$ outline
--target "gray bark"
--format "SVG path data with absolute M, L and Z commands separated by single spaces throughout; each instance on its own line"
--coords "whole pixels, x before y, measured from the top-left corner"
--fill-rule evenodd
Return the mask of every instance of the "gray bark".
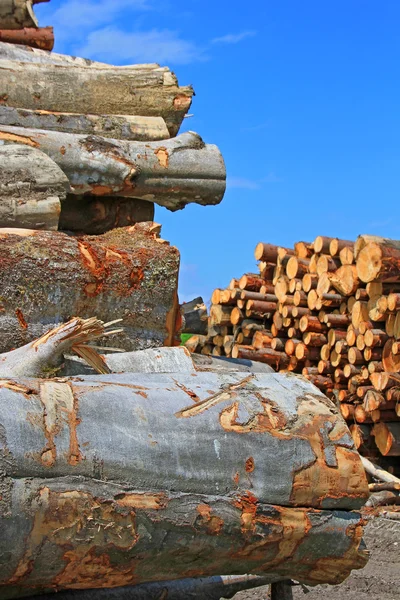
M 190 333 L 204 335 L 208 334 L 208 313 L 206 305 L 204 303 L 202 298 L 198 298 L 191 302 L 181 306 L 181 310 L 183 319 L 182 333 Z
M 32 0 L 0 0 L 0 29 L 22 29 L 26 27 L 30 28 L 34 28 L 38 27 L 38 22 L 36 17 L 34 14 L 32 6 Z
M 271 588 L 271 600 L 293 600 L 293 596 L 292 589 L 290 582 L 280 582 L 272 585 Z
M 118 67 L 112 66 L 100 68 L 60 66 L 0 60 L 0 94 L 5 105 L 34 110 L 43 110 L 70 113 L 102 115 L 131 115 L 163 117 L 166 123 L 171 136 L 176 136 L 183 119 L 190 107 L 194 92 L 191 87 L 180 87 L 174 74 L 167 69 L 156 66 L 144 67 Z
M 50 381 L 21 379 L 3 380 L 0 389 L 0 421 L 1 427 L 0 478 L 0 598 L 4 600 L 34 593 L 72 588 L 111 587 L 188 578 L 250 573 L 278 580 L 295 579 L 306 584 L 341 583 L 353 568 L 362 568 L 368 559 L 360 547 L 363 524 L 355 510 L 369 495 L 365 473 L 346 426 L 333 403 L 302 378 L 281 374 L 259 375 L 199 373 L 142 375 L 133 373 Z
M 47 155 L 32 147 L 21 145 L 11 145 L 9 146 L 0 146 L 0 227 L 13 227 L 37 229 L 57 230 L 61 208 L 61 203 L 66 197 L 69 186 L 68 179 L 61 169 Z
M 145 141 L 151 141 L 167 139 L 169 135 L 164 119 L 160 117 L 148 117 L 124 115 L 102 115 L 76 114 L 56 112 L 45 112 L 4 106 L 0 106 L 0 125 L 4 125 L 64 132 L 91 135 L 100 135 L 104 137 L 124 140 Z
M 155 212 L 155 207 L 154 203 L 134 198 L 123 198 L 103 196 L 79 196 L 68 194 L 66 198 L 61 204 L 61 213 L 59 219 L 59 230 L 85 233 L 91 235 L 103 234 L 112 229 L 130 226 L 142 222 L 150 222 L 154 220 Z
M 177 249 L 157 238 L 154 223 L 142 223 L 130 228 L 113 230 L 102 236 L 86 236 L 74 237 L 58 232 L 19 230 L 0 231 L 0 280 L 1 298 L 0 327 L 0 352 L 5 352 L 34 340 L 48 331 L 51 327 L 67 321 L 74 316 L 89 318 L 94 314 L 105 323 L 123 317 L 124 331 L 103 344 L 129 351 L 173 344 L 177 316 L 179 312 L 177 293 L 178 274 L 180 257 Z
M 173 139 L 160 142 L 130 142 L 98 137 L 4 126 L 0 126 L 0 139 L 7 143 L 20 143 L 36 147 L 44 152 L 57 163 L 69 179 L 73 193 L 78 195 L 88 193 L 101 196 L 133 197 L 156 203 L 173 211 L 181 209 L 189 203 L 197 203 L 203 205 L 216 205 L 223 199 L 226 183 L 226 172 L 223 159 L 217 147 L 213 145 L 206 145 L 198 135 L 192 132 L 185 133 Z

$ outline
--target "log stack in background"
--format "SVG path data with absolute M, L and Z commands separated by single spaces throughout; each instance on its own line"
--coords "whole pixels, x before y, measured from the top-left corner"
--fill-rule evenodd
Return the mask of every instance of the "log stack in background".
M 201 353 L 260 361 L 268 364 L 278 371 L 291 371 L 302 375 L 339 403 L 342 413 L 349 425 L 356 445 L 362 454 L 377 459 L 388 456 L 387 464 L 398 465 L 398 460 L 389 458 L 400 456 L 400 242 L 369 236 L 360 236 L 356 242 L 318 236 L 313 243 L 299 242 L 292 248 L 284 248 L 265 243 L 258 244 L 255 252 L 259 272 L 246 274 L 231 281 L 227 289 L 214 291 L 207 335 L 194 337 L 188 342 L 189 349 Z

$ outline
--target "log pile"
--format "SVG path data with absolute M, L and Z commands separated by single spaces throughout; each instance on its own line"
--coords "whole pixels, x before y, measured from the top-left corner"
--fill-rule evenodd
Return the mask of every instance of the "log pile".
M 216 289 L 213 294 L 207 335 L 190 338 L 188 348 L 206 355 L 234 357 L 267 363 L 278 371 L 290 371 L 301 374 L 339 404 L 342 413 L 349 425 L 357 448 L 367 457 L 400 457 L 400 242 L 369 236 L 360 236 L 356 242 L 318 236 L 313 243 L 298 242 L 292 249 L 261 243 L 256 246 L 255 256 L 258 261 L 259 272 L 247 274 L 231 281 L 227 289 Z

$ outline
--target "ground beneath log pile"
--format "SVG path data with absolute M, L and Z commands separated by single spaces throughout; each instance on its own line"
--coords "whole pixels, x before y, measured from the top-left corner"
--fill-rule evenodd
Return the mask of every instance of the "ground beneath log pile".
M 294 600 L 372 600 L 400 600 L 400 521 L 391 521 L 382 517 L 376 517 L 368 524 L 364 538 L 371 555 L 369 562 L 362 571 L 356 571 L 340 586 L 319 586 L 315 588 L 310 588 L 310 593 L 306 594 L 299 588 L 294 588 Z M 269 600 L 269 587 L 240 593 L 235 596 L 234 600 Z

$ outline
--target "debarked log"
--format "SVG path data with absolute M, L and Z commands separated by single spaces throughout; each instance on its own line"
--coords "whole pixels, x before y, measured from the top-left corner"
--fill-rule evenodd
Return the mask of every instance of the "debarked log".
M 67 321 L 73 317 L 89 318 L 94 314 L 105 323 L 122 317 L 124 331 L 103 344 L 129 351 L 164 345 L 173 345 L 177 320 L 180 316 L 177 294 L 177 284 L 180 258 L 178 250 L 156 236 L 160 228 L 152 223 L 143 223 L 127 228 L 114 230 L 102 236 L 85 236 L 75 237 L 58 232 L 10 229 L 0 231 L 0 287 L 1 291 L 0 314 L 0 352 L 5 352 L 34 340 L 48 331 L 51 327 Z
M 38 229 L 57 230 L 61 209 L 61 202 L 65 200 L 70 186 L 66 176 L 57 164 L 42 152 L 29 146 L 15 144 L 7 146 L 0 146 L 0 227 L 14 227 Z
M 297 376 L 276 374 L 212 373 L 151 375 L 127 374 L 56 380 L 2 379 L 0 389 L 0 477 L 0 598 L 5 599 L 47 591 L 125 586 L 164 580 L 250 573 L 270 577 L 272 581 L 293 578 L 306 584 L 341 583 L 353 568 L 363 568 L 368 557 L 360 547 L 363 523 L 356 511 L 369 495 L 365 473 L 346 426 L 334 404 L 309 383 Z
M 0 139 L 6 143 L 14 143 L 25 144 L 39 149 L 55 161 L 68 177 L 74 194 L 90 194 L 98 196 L 109 196 L 132 197 L 156 203 L 173 211 L 181 209 L 189 203 L 197 203 L 203 205 L 214 205 L 220 203 L 225 192 L 226 180 L 226 169 L 221 153 L 215 145 L 205 144 L 199 135 L 192 132 L 184 133 L 173 139 L 169 139 L 158 142 L 131 142 L 99 137 L 6 126 L 0 126 Z
M 0 96 L 4 104 L 20 108 L 75 113 L 152 116 L 163 117 L 168 127 L 171 136 L 176 136 L 183 119 L 190 107 L 194 93 L 191 87 L 179 87 L 176 77 L 169 69 L 156 65 L 125 67 L 110 66 L 101 68 L 79 67 L 16 62 L 7 60 L 0 60 Z
M 7 29 L 22 29 L 26 27 L 31 28 L 38 28 L 38 22 L 33 10 L 32 5 L 36 4 L 39 2 L 45 2 L 49 0 L 0 0 L 0 28 Z
M 110 64 L 98 62 L 83 58 L 55 53 L 43 50 L 16 44 L 11 45 L 0 41 L 0 60 L 8 60 L 29 63 L 45 64 L 65 66 L 69 65 L 73 66 L 99 68 L 110 68 Z M 145 65 L 147 68 L 151 65 Z M 155 67 L 154 63 L 152 66 Z
M 169 133 L 163 117 L 149 117 L 125 115 L 98 115 L 67 113 L 22 109 L 0 105 L 0 124 L 27 128 L 60 131 L 68 133 L 77 133 L 89 135 L 97 135 L 124 140 L 151 141 L 168 139 Z
M 26 28 L 18 30 L 12 29 L 6 29 L 2 28 L 0 20 L 0 39 L 2 42 L 25 45 L 49 51 L 53 49 L 55 41 L 53 27 L 39 28 Z

